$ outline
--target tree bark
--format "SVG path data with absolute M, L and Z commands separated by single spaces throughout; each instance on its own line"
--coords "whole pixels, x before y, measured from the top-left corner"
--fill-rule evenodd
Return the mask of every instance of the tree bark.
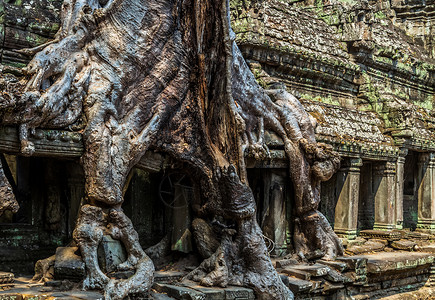
M 21 124 L 24 153 L 32 154 L 32 145 L 26 142 L 27 129 L 37 127 L 67 127 L 84 117 L 87 123 L 83 133 L 85 150 L 82 160 L 86 181 L 85 185 L 88 204 L 82 207 L 74 235 L 88 270 L 84 288 L 105 288 L 105 299 L 122 299 L 130 293 L 145 292 L 152 284 L 153 264 L 138 244 L 138 236 L 130 221 L 122 211 L 123 192 L 129 172 L 148 150 L 164 152 L 189 165 L 189 171 L 201 192 L 203 202 L 199 213 L 202 218 L 221 222 L 224 227 L 218 250 L 188 276 L 208 286 L 245 285 L 254 289 L 259 299 L 292 299 L 292 294 L 282 282 L 272 265 L 259 227 L 255 218 L 255 201 L 247 182 L 244 155 L 247 150 L 260 158 L 269 154 L 263 139 L 265 129 L 275 131 L 284 141 L 294 186 L 298 220 L 296 245 L 301 259 L 307 259 L 320 251 L 329 259 L 342 252 L 341 245 L 329 225 L 318 211 L 320 180 L 327 180 L 339 166 L 338 156 L 330 148 L 315 142 L 313 123 L 296 98 L 282 90 L 265 91 L 259 87 L 237 48 L 230 26 L 228 0 L 110 0 L 105 3 L 94 0 L 65 0 L 62 9 L 62 26 L 54 41 L 37 54 L 26 69 L 29 79 L 17 106 L 2 115 L 2 123 Z M 120 269 L 136 269 L 135 275 L 125 281 L 111 280 L 100 270 L 96 257 L 97 248 L 105 232 L 123 242 L 130 256 Z

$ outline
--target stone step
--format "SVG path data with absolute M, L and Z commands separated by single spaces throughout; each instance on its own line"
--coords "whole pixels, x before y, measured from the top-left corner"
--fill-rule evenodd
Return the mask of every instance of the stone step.
M 228 287 L 224 289 L 225 291 L 225 299 L 228 300 L 253 300 L 255 299 L 255 295 L 253 291 L 253 290 L 247 288 L 239 287 Z
M 294 259 L 281 259 L 283 260 L 278 260 L 275 262 L 276 268 L 285 268 L 286 266 L 298 264 L 298 261 Z
M 362 237 L 380 239 L 384 239 L 389 241 L 400 240 L 402 237 L 401 233 L 397 231 L 379 230 L 363 230 L 360 232 L 360 236 Z
M 382 251 L 385 247 L 385 243 L 380 243 L 370 240 L 364 244 L 360 246 L 355 246 L 349 247 L 344 251 L 348 254 L 353 255 L 357 255 L 365 253 L 374 252 L 378 252 Z
M 164 283 L 173 283 L 179 281 L 182 277 L 186 275 L 186 274 L 182 272 L 172 271 L 156 271 L 154 274 L 154 280 L 155 282 Z
M 296 278 L 292 277 L 288 277 L 288 281 L 286 283 L 290 290 L 295 294 L 311 290 L 313 286 L 313 284 L 311 281 L 303 280 Z
M 204 287 L 197 284 L 199 283 L 188 281 L 186 281 L 182 283 L 183 286 L 196 290 L 204 294 L 205 294 L 205 300 L 221 300 L 226 298 L 225 291 L 225 289 L 219 288 L 212 288 Z
M 399 250 L 412 251 L 417 244 L 415 242 L 408 240 L 398 240 L 400 241 L 395 241 L 391 242 L 391 247 L 394 249 Z
M 344 288 L 344 285 L 342 284 L 335 284 L 328 282 L 325 281 L 323 285 L 323 289 L 322 292 L 325 293 L 330 293 Z
M 201 286 L 194 282 L 190 281 L 184 281 L 179 285 L 174 285 L 162 283 L 154 283 L 153 287 L 157 292 L 162 293 L 166 293 L 170 297 L 172 297 L 178 300 L 248 300 L 255 300 L 255 295 L 252 289 L 245 288 L 241 287 L 230 286 L 225 288 L 219 288 L 215 287 L 211 288 Z
M 348 268 L 353 270 L 362 268 L 366 268 L 367 264 L 367 258 L 362 256 L 344 256 L 340 257 L 337 257 L 337 260 L 341 261 L 347 264 Z
M 313 265 L 297 265 L 289 266 L 285 269 L 288 270 L 293 270 L 306 272 L 310 274 L 313 276 L 319 277 L 324 276 L 327 274 L 330 268 L 327 266 L 320 264 L 315 264 Z
M 295 277 L 299 279 L 306 280 L 310 280 L 311 278 L 311 274 L 307 272 L 291 268 L 286 268 L 281 271 L 281 272 L 287 275 Z
M 161 294 L 152 292 L 150 295 L 150 299 L 157 300 L 175 300 L 175 298 L 169 297 L 169 296 L 165 294 Z
M 348 268 L 347 264 L 343 262 L 339 261 L 318 260 L 317 260 L 317 263 L 324 265 L 325 265 L 336 270 L 340 272 L 346 271 Z
M 177 286 L 168 284 L 160 283 L 154 283 L 153 287 L 157 292 L 161 293 L 165 293 L 169 296 L 174 298 L 178 300 L 205 300 L 206 298 L 205 294 L 196 290 L 185 287 Z
M 343 275 L 339 272 L 333 269 L 330 269 L 325 277 L 325 279 L 333 283 L 347 283 L 352 281 L 347 277 Z
M 428 244 L 430 245 L 425 245 L 417 246 L 416 245 L 415 250 L 421 252 L 426 252 L 435 254 L 435 244 Z

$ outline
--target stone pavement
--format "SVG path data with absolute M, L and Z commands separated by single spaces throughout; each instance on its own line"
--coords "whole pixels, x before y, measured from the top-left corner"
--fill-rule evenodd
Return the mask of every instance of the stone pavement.
M 314 299 L 319 300 L 334 299 L 372 299 L 395 300 L 418 299 L 435 299 L 435 253 L 408 251 L 397 251 L 393 252 L 381 252 L 339 257 L 334 261 L 319 260 L 313 264 L 299 264 L 295 259 L 280 259 L 273 261 L 283 281 L 295 293 L 295 299 Z M 198 300 L 255 300 L 255 295 L 253 290 L 241 287 L 213 288 L 203 287 L 192 281 L 180 280 L 186 273 L 173 271 L 158 271 L 155 275 L 155 283 L 148 297 L 130 297 L 130 299 L 183 300 L 187 299 Z M 53 280 L 44 284 L 31 282 L 29 278 L 16 278 L 12 284 L 11 273 L 1 273 L 8 280 L 0 284 L 0 300 L 21 300 L 88 299 L 92 300 L 103 299 L 103 295 L 99 292 L 79 290 L 79 283 L 63 280 Z M 431 250 L 431 246 L 426 249 Z

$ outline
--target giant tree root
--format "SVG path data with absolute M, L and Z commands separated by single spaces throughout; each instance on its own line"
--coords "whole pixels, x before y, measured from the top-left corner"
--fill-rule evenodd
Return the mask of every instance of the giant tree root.
M 214 254 L 203 261 L 199 267 L 187 275 L 186 279 L 191 279 L 205 286 L 219 286 L 224 287 L 228 285 L 247 286 L 253 288 L 258 299 L 292 299 L 292 293 L 282 282 L 271 262 L 262 234 L 255 217 L 255 201 L 251 190 L 241 182 L 233 166 L 221 170 L 219 182 L 226 191 L 223 206 L 222 216 L 231 222 L 235 222 L 235 229 L 222 229 L 222 237 L 220 245 Z
M 137 232 L 134 229 L 130 220 L 123 212 L 112 209 L 109 214 L 105 213 L 102 208 L 85 204 L 81 209 L 77 225 L 73 235 L 74 239 L 80 247 L 81 253 L 87 269 L 87 276 L 83 283 L 83 289 L 104 289 L 106 300 L 113 299 L 123 299 L 129 294 L 145 293 L 153 284 L 153 280 L 154 266 L 151 260 L 145 253 L 140 246 Z M 113 238 L 122 241 L 128 253 L 128 260 L 118 266 L 118 270 L 125 270 L 136 269 L 135 274 L 129 278 L 124 280 L 109 279 L 101 270 L 98 264 L 97 250 L 102 238 L 105 233 L 109 233 Z
M 0 162 L 0 216 L 2 215 L 4 211 L 8 210 L 14 213 L 18 212 L 19 206 L 19 205 L 16 199 L 11 186 L 6 176 L 5 175 L 1 161 Z

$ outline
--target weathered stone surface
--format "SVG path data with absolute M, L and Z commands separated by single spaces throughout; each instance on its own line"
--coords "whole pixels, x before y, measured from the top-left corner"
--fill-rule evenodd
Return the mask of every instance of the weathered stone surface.
M 313 287 L 313 283 L 310 281 L 303 280 L 295 278 L 289 277 L 288 283 L 288 287 L 292 290 L 292 292 L 296 294 L 301 292 L 308 291 Z
M 367 258 L 362 256 L 348 256 L 346 257 L 337 257 L 337 260 L 342 261 L 346 263 L 349 269 L 357 269 L 366 268 L 367 264 Z
M 371 242 L 383 244 L 384 246 L 388 246 L 389 242 L 387 240 L 383 239 L 370 239 L 369 241 Z
M 369 241 L 365 243 L 361 246 L 355 246 L 349 247 L 346 249 L 346 253 L 352 254 L 354 255 L 363 254 L 361 253 L 377 252 L 381 251 L 385 248 L 385 244 L 381 243 L 373 242 L 370 240 Z
M 426 252 L 435 254 L 435 244 L 430 244 L 428 245 L 421 245 L 415 246 L 415 250 L 419 251 L 420 252 Z
M 165 284 L 159 283 L 154 283 L 153 288 L 157 291 L 161 293 L 165 293 L 169 296 L 174 298 L 178 300 L 188 299 L 189 300 L 205 300 L 206 298 L 205 294 L 200 292 L 193 289 L 188 288 L 179 286 Z
M 172 283 L 176 282 L 182 278 L 182 277 L 186 274 L 182 272 L 170 271 L 158 271 L 154 272 L 154 278 L 155 282 L 162 283 Z
M 356 239 L 352 240 L 348 240 L 347 243 L 347 248 L 354 246 L 360 246 L 364 245 L 367 241 L 367 240 L 361 237 L 357 237 Z
M 226 300 L 231 300 L 244 299 L 251 300 L 255 299 L 254 291 L 250 289 L 239 287 L 227 287 L 229 288 L 225 288 L 225 294 Z
M 311 277 L 311 273 L 304 271 L 299 270 L 289 267 L 291 268 L 285 268 L 281 271 L 284 273 L 290 276 L 292 276 L 299 279 L 306 280 L 310 280 Z
M 125 249 L 122 244 L 119 240 L 114 240 L 110 235 L 104 235 L 102 240 L 98 249 L 98 260 L 99 264 L 104 272 L 111 272 L 116 271 L 118 265 L 119 265 L 127 260 L 127 257 Z
M 333 268 L 338 271 L 341 272 L 342 272 L 349 268 L 348 267 L 346 263 L 338 261 L 333 261 L 321 260 L 317 260 L 317 263 L 325 265 L 331 268 Z
M 309 265 L 304 265 L 300 264 L 298 265 L 294 265 L 285 269 L 286 271 L 291 270 L 302 271 L 311 274 L 311 276 L 325 276 L 328 272 L 330 269 L 330 268 L 324 265 L 319 264 Z
M 154 300 L 173 300 L 176 298 L 170 297 L 169 296 L 165 294 L 155 293 L 152 292 L 151 294 L 151 298 Z
M 293 259 L 284 259 L 282 260 L 278 260 L 274 263 L 276 264 L 276 268 L 285 268 L 287 266 L 294 265 L 299 263 L 297 260 Z
M 56 250 L 55 260 L 54 267 L 54 275 L 55 279 L 74 279 L 78 280 L 82 279 L 85 275 L 85 265 L 80 256 L 74 254 L 78 251 L 78 247 L 58 247 Z
M 373 274 L 377 274 L 385 272 L 405 270 L 416 268 L 416 267 L 426 265 L 430 266 L 434 261 L 435 257 L 432 255 L 427 253 L 411 252 L 394 252 L 390 253 L 381 253 L 366 255 L 361 255 L 354 258 L 367 259 L 367 272 Z
M 323 292 L 327 294 L 344 288 L 344 285 L 342 284 L 336 284 L 328 282 L 324 282 L 323 285 Z
M 198 291 L 204 294 L 205 294 L 205 300 L 218 300 L 225 299 L 226 295 L 225 294 L 225 290 L 221 288 L 209 288 L 201 286 L 194 282 L 183 282 L 182 285 Z
M 417 244 L 415 242 L 407 240 L 398 240 L 400 241 L 395 241 L 391 242 L 391 246 L 393 249 L 400 250 L 412 251 Z
M 325 277 L 328 281 L 335 283 L 348 283 L 350 282 L 349 278 L 343 275 L 339 272 L 333 269 L 329 269 L 329 270 Z

